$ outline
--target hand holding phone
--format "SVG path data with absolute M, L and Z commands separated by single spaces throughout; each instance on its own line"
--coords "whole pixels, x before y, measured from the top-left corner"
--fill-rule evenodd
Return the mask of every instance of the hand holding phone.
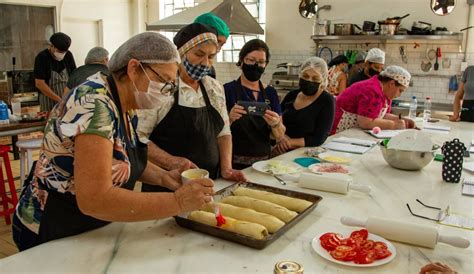
M 248 115 L 263 116 L 264 116 L 266 110 L 269 109 L 269 105 L 264 102 L 244 101 L 238 101 L 237 104 L 238 105 L 242 106 Z

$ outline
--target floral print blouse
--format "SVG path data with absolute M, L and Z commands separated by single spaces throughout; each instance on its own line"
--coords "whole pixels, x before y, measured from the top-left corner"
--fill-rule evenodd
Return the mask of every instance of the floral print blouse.
M 74 171 L 74 159 L 75 137 L 81 134 L 93 134 L 108 139 L 113 145 L 113 160 L 111 169 L 113 185 L 118 187 L 127 182 L 130 175 L 130 163 L 126 152 L 124 131 L 120 130 L 120 120 L 119 113 L 108 87 L 102 75 L 98 73 L 89 77 L 88 81 L 74 89 L 53 108 L 44 131 L 44 139 L 39 158 L 36 164 L 32 181 L 25 185 L 16 210 L 16 214 L 24 225 L 34 232 L 38 234 L 42 215 L 48 198 L 48 191 L 56 191 L 60 193 L 69 193 L 75 196 Z M 136 117 L 133 112 L 128 114 L 131 133 L 131 143 L 135 146 L 137 139 L 135 130 L 136 122 Z

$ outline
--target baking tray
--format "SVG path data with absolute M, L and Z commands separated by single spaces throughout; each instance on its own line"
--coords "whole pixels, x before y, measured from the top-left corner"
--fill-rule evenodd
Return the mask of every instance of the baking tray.
M 273 187 L 249 182 L 245 183 L 238 183 L 225 188 L 215 193 L 214 200 L 217 202 L 224 197 L 231 195 L 233 190 L 240 186 L 285 195 L 289 197 L 303 199 L 314 203 L 274 233 L 261 240 L 250 237 L 203 224 L 192 220 L 187 219 L 187 214 L 184 214 L 174 217 L 178 225 L 196 231 L 230 241 L 258 249 L 262 249 L 264 248 L 276 240 L 297 223 L 312 212 L 323 198 L 321 196 L 277 188 Z

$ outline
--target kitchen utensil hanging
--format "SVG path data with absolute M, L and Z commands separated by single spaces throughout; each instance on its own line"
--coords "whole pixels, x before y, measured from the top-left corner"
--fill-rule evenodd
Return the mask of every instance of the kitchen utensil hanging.
M 437 48 L 436 53 L 436 60 L 434 66 L 434 70 L 437 71 L 438 71 L 439 67 L 439 64 L 438 59 L 441 54 L 440 53 L 440 48 Z
M 437 55 L 437 51 L 435 49 L 431 48 L 432 49 L 427 49 L 426 54 L 426 58 L 430 61 L 434 61 Z
M 432 64 L 429 59 L 423 59 L 420 66 L 422 71 L 425 72 L 429 72 L 431 70 Z
M 399 51 L 400 49 L 400 55 L 403 62 L 403 63 L 407 64 L 408 63 L 408 59 L 406 53 L 405 48 L 404 46 L 400 46 Z
M 318 56 L 324 60 L 328 63 L 333 59 L 333 55 L 332 50 L 328 47 L 322 47 L 319 51 L 319 52 Z
M 443 58 L 442 61 L 442 67 L 445 69 L 450 69 L 451 67 L 451 59 L 449 58 Z

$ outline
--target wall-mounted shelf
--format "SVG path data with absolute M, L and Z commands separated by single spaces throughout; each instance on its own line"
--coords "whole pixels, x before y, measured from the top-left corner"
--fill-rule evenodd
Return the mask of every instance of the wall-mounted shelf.
M 349 43 L 406 43 L 403 41 L 410 42 L 423 40 L 425 42 L 431 42 L 436 43 L 443 40 L 443 44 L 449 43 L 450 44 L 461 44 L 463 37 L 463 33 L 456 33 L 449 35 L 329 35 L 325 36 L 315 35 L 311 36 L 311 39 L 318 43 L 342 43 L 340 42 Z

